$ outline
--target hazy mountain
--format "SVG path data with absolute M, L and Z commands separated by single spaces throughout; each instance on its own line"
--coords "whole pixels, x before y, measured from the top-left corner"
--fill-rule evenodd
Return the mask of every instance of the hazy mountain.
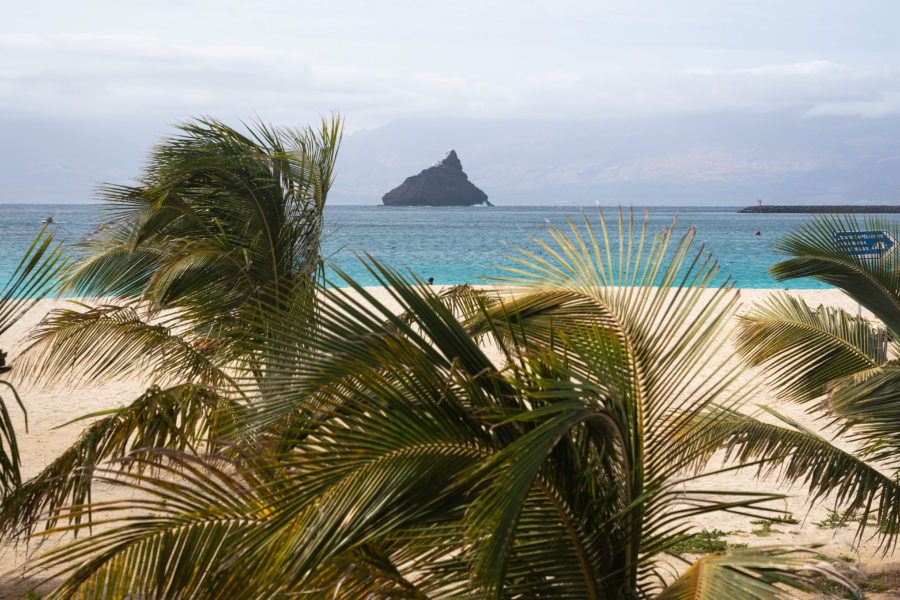
M 166 129 L 164 123 L 142 126 L 129 120 L 60 120 L 34 117 L 6 118 L 0 120 L 0 203 L 90 203 L 97 186 L 104 182 L 125 183 L 136 176 L 150 147 Z
M 626 120 L 556 121 L 520 120 L 496 121 L 445 119 L 398 121 L 377 129 L 356 132 L 345 138 L 332 199 L 336 202 L 379 204 L 381 196 L 409 176 L 428 166 L 450 148 L 455 148 L 471 181 L 487 192 L 493 204 L 675 204 L 746 205 L 761 197 L 766 203 L 900 203 L 900 118 L 865 119 L 833 117 L 804 118 L 791 112 L 753 115 L 696 116 Z
M 751 115 L 730 114 L 657 118 L 577 121 L 441 119 L 397 121 L 376 129 L 357 131 L 345 136 L 331 199 L 333 203 L 380 204 L 382 195 L 442 157 L 449 148 L 455 148 L 470 180 L 486 192 L 494 205 L 535 204 L 637 204 L 750 205 L 759 197 L 766 203 L 900 203 L 900 118 L 804 117 L 798 113 L 781 112 Z M 8 118 L 0 121 L 3 143 L 0 153 L 0 202 L 88 202 L 100 182 L 124 183 L 137 174 L 146 153 L 157 139 L 171 131 L 165 123 L 101 120 L 75 122 Z

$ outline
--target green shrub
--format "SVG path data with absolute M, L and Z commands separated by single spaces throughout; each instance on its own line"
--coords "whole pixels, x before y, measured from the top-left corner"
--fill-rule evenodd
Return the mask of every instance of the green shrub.
M 673 554 L 696 553 L 696 554 L 718 552 L 731 548 L 739 548 L 746 547 L 748 544 L 730 544 L 721 538 L 735 533 L 714 529 L 711 531 L 704 531 L 693 535 L 687 534 L 683 534 L 677 537 L 677 541 L 667 550 Z

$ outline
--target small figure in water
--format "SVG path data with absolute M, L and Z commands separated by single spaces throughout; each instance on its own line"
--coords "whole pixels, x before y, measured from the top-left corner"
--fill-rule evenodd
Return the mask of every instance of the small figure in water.
M 427 281 L 428 286 L 433 285 L 434 279 L 433 277 L 429 277 Z
M 761 234 L 760 230 L 756 230 L 755 234 L 756 236 L 760 236 Z
M 46 219 L 45 224 L 51 224 L 53 223 L 53 219 L 52 216 L 50 216 Z

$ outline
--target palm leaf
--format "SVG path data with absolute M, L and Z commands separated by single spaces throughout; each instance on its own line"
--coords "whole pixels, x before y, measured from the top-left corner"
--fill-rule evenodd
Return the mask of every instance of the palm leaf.
M 900 483 L 895 474 L 888 474 L 852 453 L 839 448 L 821 436 L 771 408 L 763 407 L 766 412 L 784 424 L 775 425 L 732 411 L 726 411 L 730 416 L 715 425 L 716 434 L 725 438 L 728 456 L 741 464 L 762 458 L 766 461 L 758 467 L 761 471 L 778 472 L 783 481 L 798 482 L 806 486 L 810 493 L 810 502 L 814 503 L 830 495 L 834 498 L 835 506 L 843 509 L 845 515 L 855 514 L 860 517 L 860 526 L 856 536 L 861 539 L 870 518 L 875 517 L 879 524 L 882 543 L 886 552 L 895 545 L 900 525 Z
M 775 250 L 791 258 L 770 267 L 770 271 L 775 280 L 782 281 L 803 277 L 810 277 L 841 289 L 849 296 L 868 309 L 893 332 L 900 332 L 900 270 L 897 263 L 898 257 L 896 253 L 890 253 L 881 259 L 874 260 L 853 254 L 837 242 L 839 232 L 886 231 L 896 239 L 900 238 L 900 230 L 897 223 L 885 219 L 868 217 L 862 220 L 853 215 L 822 215 L 805 222 L 792 232 L 775 243 Z
M 829 400 L 828 409 L 836 415 L 834 421 L 853 443 L 861 448 L 864 456 L 900 476 L 900 433 L 897 426 L 900 421 L 900 371 L 894 362 L 882 369 L 850 381 L 842 382 Z
M 783 397 L 800 401 L 808 401 L 822 396 L 837 379 L 874 370 L 887 362 L 887 352 L 885 335 L 866 321 L 835 308 L 821 306 L 816 310 L 809 309 L 803 300 L 783 293 L 771 296 L 766 303 L 754 306 L 749 313 L 740 317 L 736 342 L 739 350 L 751 365 L 764 367 L 768 381 Z
M 204 349 L 205 337 L 185 338 L 183 325 L 176 316 L 153 324 L 145 322 L 136 307 L 129 305 L 109 305 L 91 306 L 72 301 L 69 308 L 52 310 L 30 333 L 28 346 L 23 351 L 18 377 L 45 384 L 64 377 L 70 386 L 86 385 L 102 381 L 141 376 L 162 385 L 188 381 L 216 381 L 225 387 L 231 380 L 222 368 L 236 358 L 235 353 L 229 349 L 227 339 L 216 343 L 214 356 Z
M 57 275 L 65 262 L 60 244 L 53 245 L 54 233 L 48 232 L 45 224 L 0 292 L 0 334 L 4 333 L 41 299 L 52 290 Z M 25 424 L 27 429 L 27 414 L 24 405 L 15 387 L 3 376 L 12 369 L 6 362 L 7 353 L 0 349 L 0 392 L 8 392 L 6 399 L 0 394 L 0 499 L 14 490 L 21 484 L 19 451 L 12 418 L 7 405 L 11 395 L 25 416 Z
M 135 461 L 168 473 L 167 480 L 134 473 L 123 480 L 117 471 L 100 471 L 100 479 L 114 485 L 131 487 L 150 495 L 153 500 L 139 497 L 132 500 L 115 502 L 103 508 L 109 517 L 102 522 L 104 530 L 86 539 L 73 541 L 48 553 L 37 568 L 50 575 L 60 568 L 72 574 L 49 598 L 126 597 L 130 595 L 169 598 L 190 596 L 225 574 L 210 568 L 196 569 L 194 565 L 220 565 L 216 558 L 229 555 L 233 547 L 240 544 L 248 525 L 261 516 L 261 497 L 255 494 L 265 489 L 196 458 L 169 451 L 163 451 L 136 457 Z M 83 509 L 78 505 L 59 516 L 74 524 L 47 533 L 77 531 L 82 528 Z M 232 590 L 228 598 L 249 598 L 260 597 L 246 590 Z M 128 510 L 144 513 L 150 509 L 154 515 L 128 519 L 122 512 Z M 181 560 L 186 554 L 199 563 Z
M 726 552 L 707 555 L 694 564 L 670 586 L 657 596 L 656 600 L 708 600 L 726 598 L 737 600 L 779 600 L 788 597 L 783 585 L 801 591 L 817 591 L 831 594 L 835 589 L 852 594 L 856 598 L 862 598 L 862 591 L 827 561 L 810 558 L 810 550 L 792 547 L 764 547 L 748 549 L 733 549 Z
M 100 193 L 106 205 L 107 220 L 98 232 L 79 246 L 83 255 L 68 271 L 63 291 L 79 295 L 111 295 L 140 296 L 153 310 L 177 306 L 196 321 L 236 310 L 255 310 L 260 299 L 278 303 L 284 292 L 281 283 L 320 275 L 319 247 L 324 202 L 333 179 L 333 170 L 341 134 L 340 119 L 334 118 L 317 130 L 274 130 L 261 123 L 248 127 L 248 136 L 209 118 L 179 124 L 180 133 L 162 141 L 155 149 L 142 176 L 131 186 L 106 186 Z M 219 309 L 210 313 L 210 297 L 216 297 Z M 298 291 L 294 285 L 286 287 L 288 293 Z
M 232 419 L 235 408 L 232 402 L 205 388 L 183 383 L 168 389 L 151 388 L 125 408 L 85 416 L 80 419 L 96 419 L 86 428 L 77 441 L 38 474 L 8 494 L 0 506 L 0 535 L 9 538 L 31 533 L 44 520 L 49 528 L 55 526 L 65 508 L 71 505 L 79 506 L 91 501 L 94 471 L 107 461 L 124 458 L 135 449 L 157 447 L 201 451 L 197 440 L 224 437 L 233 427 Z M 127 469 L 143 469 L 148 461 L 121 462 Z M 75 512 L 76 525 L 84 515 L 91 516 L 88 511 Z

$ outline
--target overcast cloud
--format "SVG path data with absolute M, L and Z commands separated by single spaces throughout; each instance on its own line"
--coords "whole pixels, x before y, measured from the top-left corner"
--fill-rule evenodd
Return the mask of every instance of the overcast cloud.
M 764 111 L 798 107 L 811 116 L 834 114 L 876 117 L 900 111 L 896 25 L 900 20 L 897 2 L 780 1 L 728 2 L 693 0 L 681 2 L 446 1 L 185 2 L 66 2 L 25 2 L 6 7 L 0 31 L 0 109 L 3 115 L 39 114 L 70 118 L 116 115 L 162 118 L 169 122 L 197 113 L 242 116 L 259 114 L 270 120 L 300 121 L 333 110 L 346 114 L 351 129 L 378 125 L 403 116 L 447 116 L 573 118 L 714 111 Z
M 396 181 L 431 163 L 451 144 L 467 151 L 462 161 L 493 189 L 494 198 L 521 201 L 529 185 L 536 201 L 546 201 L 548 188 L 579 198 L 602 194 L 611 181 L 653 185 L 655 202 L 670 202 L 679 184 L 684 202 L 701 197 L 700 182 L 722 182 L 706 191 L 709 198 L 775 196 L 894 202 L 893 172 L 900 153 L 889 134 L 900 124 L 900 4 L 894 0 L 692 0 L 615 1 L 528 0 L 297 0 L 293 1 L 123 0 L 108 1 L 34 0 L 4 5 L 0 33 L 0 202 L 85 202 L 99 181 L 124 182 L 137 174 L 145 151 L 174 124 L 192 116 L 209 115 L 231 122 L 256 117 L 279 125 L 300 126 L 332 112 L 344 115 L 346 131 L 334 200 L 373 203 Z M 640 187 L 615 197 L 642 200 L 651 194 Z M 781 173 L 806 174 L 788 188 Z M 616 144 L 598 144 L 615 129 Z M 843 170 L 838 182 L 823 176 Z

